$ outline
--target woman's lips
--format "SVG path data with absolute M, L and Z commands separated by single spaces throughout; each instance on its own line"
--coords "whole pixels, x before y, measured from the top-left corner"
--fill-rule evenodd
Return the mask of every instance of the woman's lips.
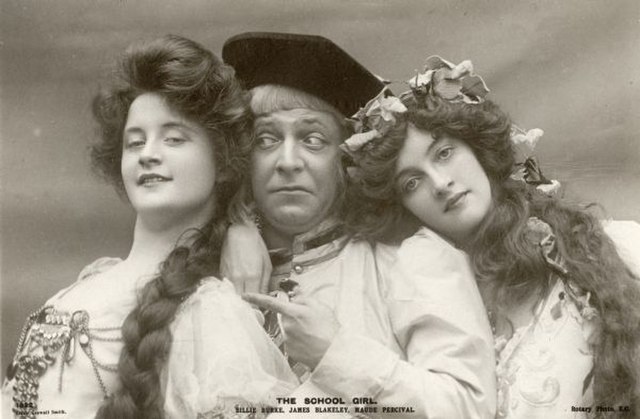
M 446 201 L 445 207 L 444 211 L 445 213 L 455 208 L 461 204 L 465 196 L 467 195 L 468 191 L 463 191 L 465 192 L 460 192 L 455 194 L 450 198 Z
M 137 183 L 137 184 L 142 186 L 146 185 L 150 185 L 158 183 L 166 182 L 171 180 L 171 178 L 156 174 L 146 174 L 139 176 Z

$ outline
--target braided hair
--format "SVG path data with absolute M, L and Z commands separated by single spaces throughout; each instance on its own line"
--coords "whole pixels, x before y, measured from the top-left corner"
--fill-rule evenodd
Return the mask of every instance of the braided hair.
M 100 419 L 162 418 L 164 401 L 160 388 L 160 372 L 169 353 L 172 339 L 169 327 L 181 302 L 195 290 L 201 278 L 218 274 L 221 245 L 228 223 L 228 205 L 246 173 L 251 121 L 245 94 L 235 78 L 233 69 L 223 63 L 207 49 L 192 41 L 178 36 L 168 35 L 152 41 L 133 44 L 126 50 L 113 85 L 98 94 L 93 103 L 93 112 L 99 126 L 100 141 L 91 148 L 92 163 L 95 170 L 114 185 L 120 193 L 124 194 L 120 165 L 122 154 L 123 131 L 131 103 L 142 93 L 155 93 L 161 95 L 170 106 L 185 116 L 201 124 L 214 144 L 216 166 L 224 176 L 216 185 L 216 208 L 213 218 L 202 228 L 188 232 L 185 244 L 177 245 L 160 266 L 159 274 L 144 286 L 139 296 L 137 305 L 125 320 L 122 329 L 124 344 L 117 367 L 121 387 L 103 403 L 96 416 Z

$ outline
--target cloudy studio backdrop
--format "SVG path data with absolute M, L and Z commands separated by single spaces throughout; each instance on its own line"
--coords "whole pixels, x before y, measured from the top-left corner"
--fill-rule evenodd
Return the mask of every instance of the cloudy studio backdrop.
M 636 0 L 531 0 L 527 1 L 403 0 L 256 1 L 62 0 L 3 0 L 0 13 L 1 93 L 1 287 L 2 363 L 4 368 L 14 349 L 24 318 L 58 290 L 74 281 L 81 268 L 99 256 L 126 256 L 134 215 L 112 190 L 89 172 L 87 147 L 94 135 L 89 105 L 93 95 L 123 49 L 133 40 L 173 33 L 192 38 L 219 54 L 225 38 L 244 31 L 272 31 L 314 33 L 330 38 L 374 72 L 386 78 L 404 79 L 421 66 L 426 55 L 437 54 L 457 63 L 468 57 L 493 92 L 489 96 L 503 106 L 522 128 L 543 128 L 546 133 L 537 149 L 544 173 L 564 182 L 567 196 L 581 201 L 602 203 L 608 217 L 640 221 L 640 3 Z

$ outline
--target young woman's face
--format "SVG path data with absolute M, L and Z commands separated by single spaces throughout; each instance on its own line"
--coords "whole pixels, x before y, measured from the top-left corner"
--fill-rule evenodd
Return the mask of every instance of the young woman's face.
M 402 204 L 428 227 L 448 238 L 458 245 L 463 245 L 470 237 L 491 209 L 492 199 L 489 179 L 469 146 L 463 141 L 446 136 L 437 140 L 428 132 L 409 124 L 405 142 L 398 156 L 395 183 L 402 198 Z
M 193 217 L 206 222 L 213 214 L 214 204 L 214 187 L 216 179 L 216 169 L 213 143 L 200 125 L 185 118 L 173 110 L 161 96 L 153 93 L 146 93 L 137 97 L 131 104 L 123 134 L 123 152 L 121 166 L 122 177 L 128 198 L 139 216 L 147 215 L 167 218 L 180 217 L 182 222 L 189 220 Z
M 326 218 L 338 194 L 340 153 L 338 147 L 342 140 L 341 127 L 329 113 L 305 109 L 293 109 L 277 111 L 258 117 L 255 124 L 256 145 L 252 154 L 252 187 L 256 204 L 270 225 L 279 232 L 291 235 L 307 232 Z

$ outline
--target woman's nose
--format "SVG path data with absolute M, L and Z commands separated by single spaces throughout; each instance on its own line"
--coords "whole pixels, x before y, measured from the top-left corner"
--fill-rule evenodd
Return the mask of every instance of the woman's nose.
M 449 195 L 452 189 L 454 183 L 452 178 L 448 172 L 444 170 L 432 170 L 429 175 L 431 182 L 434 196 L 439 198 L 443 198 Z
M 160 148 L 156 141 L 146 141 L 139 154 L 139 163 L 143 166 L 147 166 L 156 164 L 160 163 L 161 159 L 161 153 Z

